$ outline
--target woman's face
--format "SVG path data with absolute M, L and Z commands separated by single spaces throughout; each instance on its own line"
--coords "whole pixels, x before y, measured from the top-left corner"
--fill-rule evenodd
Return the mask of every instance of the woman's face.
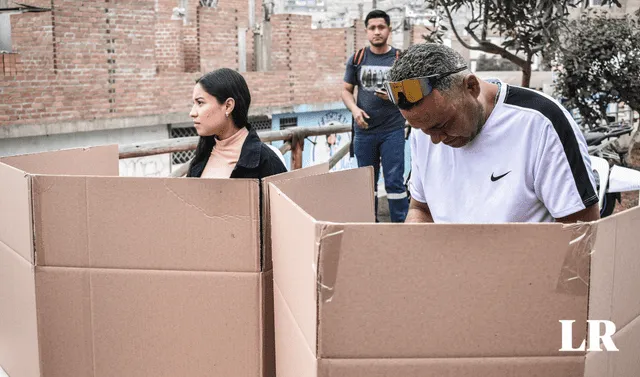
M 231 123 L 230 119 L 232 108 L 229 108 L 229 103 L 219 103 L 217 99 L 205 91 L 199 83 L 194 86 L 193 95 L 193 106 L 189 115 L 193 118 L 195 128 L 199 136 L 221 136 Z

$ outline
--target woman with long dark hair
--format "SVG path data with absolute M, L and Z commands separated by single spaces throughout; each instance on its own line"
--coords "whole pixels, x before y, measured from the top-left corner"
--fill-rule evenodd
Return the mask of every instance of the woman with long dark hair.
M 200 138 L 196 149 L 195 156 L 190 165 L 187 175 L 189 177 L 217 178 L 260 178 L 285 172 L 286 168 L 278 155 L 265 144 L 261 142 L 257 134 L 248 123 L 248 112 L 251 101 L 250 93 L 245 79 L 236 71 L 226 68 L 221 68 L 208 73 L 197 80 L 193 92 L 193 105 L 190 115 L 193 119 L 195 128 Z

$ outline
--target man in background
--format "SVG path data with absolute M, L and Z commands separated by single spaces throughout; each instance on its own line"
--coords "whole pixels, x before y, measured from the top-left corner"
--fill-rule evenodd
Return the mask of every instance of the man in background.
M 377 219 L 377 185 L 381 163 L 382 165 L 385 187 L 389 204 L 391 222 L 404 222 L 408 209 L 408 198 L 404 181 L 404 152 L 405 146 L 404 129 L 405 121 L 398 109 L 388 98 L 384 90 L 388 72 L 399 54 L 398 50 L 388 44 L 388 40 L 391 33 L 390 18 L 384 11 L 374 10 L 366 16 L 365 25 L 370 47 L 359 50 L 347 60 L 342 99 L 351 112 L 355 123 L 353 146 L 359 167 L 373 166 L 375 174 L 375 206 Z M 354 91 L 357 86 L 357 102 L 354 96 Z

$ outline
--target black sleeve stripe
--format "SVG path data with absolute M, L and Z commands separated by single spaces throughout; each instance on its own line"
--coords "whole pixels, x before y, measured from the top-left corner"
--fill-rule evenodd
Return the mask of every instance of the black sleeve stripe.
M 585 207 L 587 207 L 598 202 L 598 197 L 592 184 L 589 177 L 589 173 L 586 168 L 575 133 L 569 121 L 557 103 L 534 91 L 517 87 L 508 86 L 506 97 L 504 103 L 515 106 L 536 110 L 550 120 L 564 148 L 565 154 L 570 165 L 573 176 L 579 193 Z

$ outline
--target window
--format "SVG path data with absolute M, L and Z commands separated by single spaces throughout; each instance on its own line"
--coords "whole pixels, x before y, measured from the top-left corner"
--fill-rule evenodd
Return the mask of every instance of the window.
M 217 6 L 218 0 L 200 0 L 200 6 L 210 8 L 214 8 Z
M 272 129 L 272 121 L 266 116 L 257 116 L 249 119 L 249 123 L 250 123 L 253 130 L 260 131 L 267 130 L 267 131 Z
M 325 0 L 287 0 L 286 7 L 290 9 L 292 8 L 306 10 L 313 10 L 324 9 L 325 5 Z
M 9 0 L 0 0 L 0 51 L 11 52 L 12 50 L 11 33 L 10 14 L 1 11 L 4 9 L 10 8 L 9 5 Z
M 170 138 L 180 138 L 187 137 L 198 136 L 195 127 L 173 127 L 173 125 L 170 129 Z M 183 164 L 189 162 L 195 155 L 195 150 L 190 151 L 186 151 L 178 152 L 171 153 L 171 160 L 173 165 Z
M 297 127 L 297 122 L 298 118 L 296 117 L 288 117 L 286 118 L 280 118 L 280 130 L 285 129 L 293 127 Z

